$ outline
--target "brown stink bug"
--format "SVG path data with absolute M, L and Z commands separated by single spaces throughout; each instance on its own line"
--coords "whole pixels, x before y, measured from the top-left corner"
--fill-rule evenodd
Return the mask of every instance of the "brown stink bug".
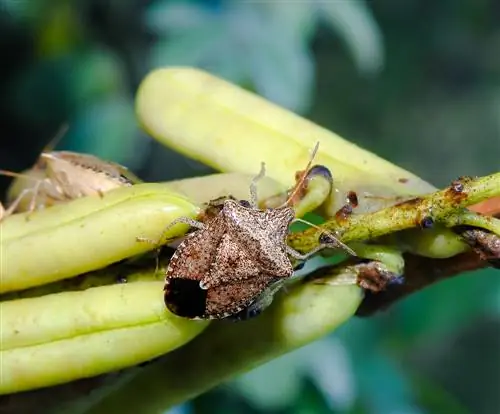
M 288 246 L 286 240 L 291 222 L 303 220 L 296 219 L 294 210 L 291 206 L 292 201 L 304 183 L 306 175 L 318 146 L 317 144 L 307 168 L 284 204 L 277 208 L 258 209 L 256 184 L 265 174 L 265 165 L 262 164 L 260 173 L 253 179 L 250 188 L 250 201 L 229 199 L 224 200 L 217 214 L 206 215 L 203 222 L 182 217 L 173 221 L 168 228 L 178 223 L 188 224 L 197 229 L 183 240 L 173 255 L 167 268 L 164 291 L 164 297 L 167 308 L 176 315 L 193 319 L 219 319 L 230 318 L 239 320 L 254 316 L 259 313 L 271 303 L 273 295 L 281 286 L 283 282 L 292 276 L 294 270 L 289 256 L 299 260 L 305 260 L 326 246 L 322 245 L 303 255 Z M 337 244 L 354 255 L 353 251 L 329 235 Z
M 0 174 L 17 178 L 9 190 L 8 199 L 8 207 L 5 211 L 4 218 L 12 213 L 26 211 L 32 212 L 37 209 L 45 208 L 85 196 L 94 195 L 100 195 L 117 187 L 128 186 L 141 182 L 141 180 L 131 173 L 127 168 L 115 163 L 102 160 L 92 155 L 66 151 L 51 151 L 46 148 L 41 154 L 34 166 L 24 173 L 16 173 L 0 169 Z

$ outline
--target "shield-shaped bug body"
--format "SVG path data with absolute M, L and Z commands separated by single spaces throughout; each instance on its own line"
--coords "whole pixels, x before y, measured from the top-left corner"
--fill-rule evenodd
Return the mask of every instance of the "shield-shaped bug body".
M 179 246 L 171 259 L 167 270 L 165 290 L 165 304 L 174 314 L 191 318 L 214 319 L 225 318 L 241 311 L 250 305 L 259 294 L 279 280 L 289 278 L 293 273 L 293 268 L 287 254 L 285 239 L 288 232 L 288 226 L 294 218 L 293 208 L 269 210 L 264 212 L 246 207 L 233 200 L 226 200 L 222 209 L 216 217 L 209 219 L 203 227 L 189 235 Z
M 164 293 L 165 303 L 168 309 L 179 316 L 195 319 L 228 319 L 241 320 L 257 315 L 272 302 L 272 297 L 285 280 L 293 276 L 293 267 L 289 256 L 303 261 L 326 246 L 321 246 L 304 255 L 290 248 L 286 242 L 290 224 L 296 220 L 294 210 L 289 204 L 301 187 L 312 161 L 312 157 L 301 179 L 285 204 L 277 208 L 259 209 L 257 204 L 256 183 L 265 173 L 263 164 L 259 174 L 253 180 L 250 189 L 251 201 L 239 201 L 228 199 L 222 202 L 222 207 L 217 214 L 206 215 L 204 223 L 185 218 L 176 219 L 171 226 L 182 221 L 198 229 L 187 236 L 174 253 L 167 269 Z M 355 253 L 338 242 L 352 254 Z
M 40 159 L 41 165 L 45 172 L 46 178 L 52 185 L 51 189 L 53 198 L 63 200 L 68 200 L 90 195 L 101 195 L 106 192 L 119 187 L 132 185 L 142 182 L 125 167 L 109 161 L 102 160 L 95 156 L 88 154 L 84 154 L 67 151 L 54 151 L 42 153 Z
M 0 174 L 14 177 L 19 179 L 9 188 L 8 201 L 8 207 L 3 217 L 15 212 L 27 211 L 31 212 L 35 210 L 66 202 L 78 198 L 91 195 L 100 195 L 117 187 L 134 185 L 142 181 L 131 173 L 127 168 L 115 163 L 102 160 L 92 155 L 66 151 L 50 151 L 45 149 L 33 167 L 29 170 L 21 174 L 8 171 L 0 170 Z

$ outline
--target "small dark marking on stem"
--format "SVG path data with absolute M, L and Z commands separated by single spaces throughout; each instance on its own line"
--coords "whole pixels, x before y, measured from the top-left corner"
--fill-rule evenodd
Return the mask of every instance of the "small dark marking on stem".
M 347 204 L 343 206 L 336 212 L 335 216 L 337 220 L 337 222 L 341 222 L 347 220 L 347 219 L 353 212 L 353 208 L 351 205 Z
M 426 216 L 421 220 L 420 221 L 419 226 L 423 229 L 429 229 L 433 227 L 434 225 L 434 219 L 430 216 Z
M 457 204 L 460 203 L 467 198 L 467 193 L 465 190 L 465 185 L 473 179 L 465 176 L 464 177 L 460 177 L 452 182 L 449 187 L 445 194 L 446 197 L 452 202 Z
M 464 186 L 462 182 L 457 180 L 452 182 L 450 188 L 456 193 L 462 193 L 464 189 Z
M 354 208 L 358 207 L 359 204 L 358 197 L 356 192 L 351 190 L 351 191 L 348 192 L 346 196 L 346 203 L 350 205 Z
M 357 193 L 351 190 L 346 195 L 345 199 L 346 203 L 337 211 L 335 215 L 337 222 L 341 222 L 347 220 L 348 217 L 353 213 L 353 209 L 357 207 L 359 203 Z

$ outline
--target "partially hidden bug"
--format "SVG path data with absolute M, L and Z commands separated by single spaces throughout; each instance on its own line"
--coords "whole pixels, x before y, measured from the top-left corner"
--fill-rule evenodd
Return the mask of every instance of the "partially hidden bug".
M 182 217 L 173 221 L 169 227 L 181 222 L 193 226 L 196 230 L 187 236 L 174 253 L 166 270 L 164 297 L 166 307 L 176 315 L 193 319 L 227 319 L 241 320 L 257 315 L 271 303 L 273 295 L 281 286 L 283 282 L 292 276 L 294 270 L 289 256 L 299 260 L 306 260 L 320 250 L 333 244 L 341 247 L 354 256 L 353 251 L 328 234 L 333 241 L 327 245 L 321 245 L 304 255 L 289 247 L 286 243 L 289 227 L 295 221 L 304 221 L 296 218 L 291 202 L 302 186 L 318 147 L 317 143 L 308 165 L 294 189 L 282 206 L 275 208 L 258 209 L 256 184 L 265 174 L 265 165 L 262 164 L 260 173 L 253 179 L 250 188 L 250 201 L 229 199 L 224 200 L 218 214 L 206 216 L 204 222 Z
M 126 168 L 118 164 L 100 159 L 93 155 L 67 151 L 50 151 L 45 149 L 40 155 L 35 165 L 24 173 L 17 173 L 0 169 L 0 174 L 17 178 L 16 182 L 9 189 L 7 200 L 7 207 L 3 212 L 3 216 L 0 220 L 13 213 L 27 211 L 31 213 L 35 210 L 66 202 L 80 197 L 92 195 L 99 195 L 118 187 L 134 185 L 143 182 Z

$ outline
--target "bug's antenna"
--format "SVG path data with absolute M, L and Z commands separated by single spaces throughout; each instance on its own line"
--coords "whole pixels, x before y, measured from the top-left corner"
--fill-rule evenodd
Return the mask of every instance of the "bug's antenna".
M 358 257 L 357 256 L 357 255 L 352 249 L 342 242 L 335 236 L 329 231 L 318 226 L 310 222 L 300 218 L 296 218 L 292 221 L 297 222 L 301 222 L 321 231 L 328 236 L 333 240 L 334 240 L 336 245 L 341 248 L 345 251 L 352 256 Z
M 9 177 L 18 178 L 24 178 L 37 181 L 39 181 L 42 179 L 35 177 L 31 176 L 28 174 L 19 173 L 7 170 L 0 169 L 0 175 Z
M 39 157 L 43 157 L 44 154 L 49 152 L 54 149 L 57 144 L 64 136 L 67 132 L 69 128 L 68 123 L 64 123 L 59 129 L 56 134 L 43 149 Z M 16 178 L 27 178 L 37 180 L 37 178 L 32 177 L 28 174 L 18 173 L 11 171 L 0 169 L 0 175 Z M 32 168 L 36 168 L 36 164 Z
M 315 157 L 319 147 L 319 142 L 316 142 L 316 143 L 312 151 L 311 156 L 307 165 L 307 166 L 300 176 L 295 187 L 285 202 L 281 207 L 288 206 L 290 206 L 291 203 L 294 198 L 297 194 L 303 187 L 304 183 L 313 161 Z
M 69 128 L 69 124 L 64 122 L 58 130 L 54 137 L 46 144 L 42 151 L 42 154 L 45 153 L 52 151 L 66 134 Z
M 259 180 L 260 180 L 264 177 L 266 172 L 265 163 L 263 162 L 262 161 L 260 170 L 258 174 L 254 177 L 253 178 L 250 185 L 250 203 L 253 208 L 258 208 L 257 184 Z

